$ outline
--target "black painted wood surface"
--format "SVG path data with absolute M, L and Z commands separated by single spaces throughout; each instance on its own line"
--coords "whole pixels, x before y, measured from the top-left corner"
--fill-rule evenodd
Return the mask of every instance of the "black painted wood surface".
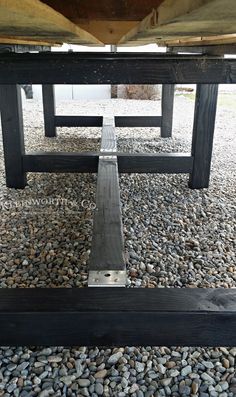
M 96 209 L 94 213 L 93 229 L 93 233 L 90 258 L 89 263 L 89 270 L 125 270 L 124 244 L 123 237 L 123 230 L 121 210 L 118 170 L 117 157 L 115 153 L 117 149 L 114 122 L 113 118 L 108 120 L 104 117 L 101 141 L 101 154 L 99 157 L 97 180 L 96 201 Z
M 120 173 L 188 173 L 192 172 L 193 162 L 193 158 L 190 154 L 182 153 L 159 153 L 155 154 L 149 153 L 126 153 L 108 152 L 107 155 L 117 156 L 118 162 L 118 169 Z M 96 173 L 98 168 L 98 162 L 99 156 L 103 153 L 91 152 L 74 153 L 54 152 L 37 152 L 35 153 L 27 154 L 23 156 L 23 165 L 25 172 L 46 172 L 51 173 L 55 172 L 60 173 L 68 172 L 73 173 Z
M 124 345 L 207 346 L 236 346 L 236 289 L 217 289 L 185 288 L 181 289 L 169 288 L 160 289 L 132 288 L 111 288 L 33 289 L 0 289 L 0 345 L 63 345 L 70 346 L 77 345 L 120 346 Z
M 161 121 L 162 117 L 160 116 L 115 116 L 115 126 L 118 127 L 160 127 L 161 125 Z
M 102 127 L 103 117 L 101 116 L 63 116 L 59 115 L 54 117 L 54 122 L 56 126 L 61 127 Z M 115 126 L 118 127 L 161 127 L 161 116 L 115 116 Z
M 54 122 L 57 127 L 102 127 L 103 117 L 104 116 L 72 116 L 56 115 L 54 118 Z
M 216 113 L 218 92 L 218 85 L 212 84 L 203 85 L 199 84 L 197 87 L 195 103 L 194 123 L 193 130 L 192 144 L 193 168 L 192 172 L 190 176 L 189 186 L 194 189 L 208 188 L 209 184 L 212 152 Z
M 15 54 L 13 53 L 5 54 L 0 54 L 0 84 L 26 84 L 30 83 L 39 84 L 148 84 L 207 83 L 236 83 L 236 59 L 219 59 L 218 57 L 197 55 L 174 55 L 168 54 L 162 55 L 155 53 L 87 53 L 71 53 L 50 52 L 44 53 Z
M 171 137 L 172 135 L 173 114 L 174 100 L 174 94 L 175 88 L 174 84 L 165 84 L 163 85 L 162 86 L 162 95 L 161 102 L 162 110 L 161 131 L 161 137 L 166 138 Z
M 0 103 L 1 117 L 3 141 L 4 156 L 5 162 L 6 184 L 8 188 L 24 188 L 26 184 L 26 174 L 23 169 L 23 164 L 22 157 L 25 152 L 24 141 L 23 120 L 21 98 L 21 88 L 17 85 L 2 85 L 0 88 Z
M 43 108 L 44 114 L 44 118 L 45 136 L 48 137 L 55 137 L 56 135 L 56 128 L 54 120 L 55 110 L 55 104 L 54 87 L 53 85 L 43 84 L 42 87 Z

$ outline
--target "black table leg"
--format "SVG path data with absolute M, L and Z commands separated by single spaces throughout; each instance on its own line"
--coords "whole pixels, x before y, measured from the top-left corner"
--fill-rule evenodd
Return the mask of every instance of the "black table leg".
M 54 91 L 54 87 L 53 85 L 49 85 L 45 84 L 47 85 L 42 85 L 43 104 L 44 116 L 45 135 L 45 137 L 56 137 L 56 129 L 54 115 L 55 117 L 55 104 Z
M 21 96 L 21 89 L 19 85 L 1 85 L 0 90 L 1 117 L 3 140 L 4 155 L 5 161 L 6 183 L 8 188 L 24 188 L 26 184 L 26 174 L 23 169 L 23 155 L 25 154 L 22 107 Z
M 218 84 L 198 84 L 197 88 L 195 106 L 193 133 L 192 144 L 192 155 L 194 159 L 192 172 L 190 176 L 189 187 L 194 189 L 207 188 L 209 185 L 213 141 L 218 93 Z
M 174 93 L 175 85 L 173 84 L 166 84 L 162 85 L 162 100 L 161 98 L 162 104 L 161 102 L 162 110 L 162 114 L 161 133 L 161 137 L 165 138 L 173 136 L 172 135 L 173 111 L 174 101 Z

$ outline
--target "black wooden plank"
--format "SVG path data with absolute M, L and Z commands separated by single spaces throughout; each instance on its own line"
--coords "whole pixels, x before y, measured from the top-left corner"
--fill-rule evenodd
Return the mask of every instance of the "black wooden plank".
M 174 101 L 174 94 L 175 86 L 172 84 L 165 84 L 163 85 L 162 86 L 162 110 L 161 131 L 161 137 L 165 138 L 173 136 L 172 135 L 173 113 Z
M 66 116 L 57 115 L 54 119 L 55 125 L 58 127 L 100 127 L 102 126 L 103 118 L 102 116 Z
M 210 173 L 214 131 L 217 104 L 218 90 L 218 85 L 210 84 L 208 85 L 198 85 L 196 95 L 194 120 L 192 144 L 192 155 L 194 159 L 193 164 L 193 169 L 190 177 L 189 186 L 194 189 L 207 188 L 209 184 Z
M 125 270 L 125 265 L 122 226 L 119 190 L 117 160 L 105 159 L 99 161 L 96 200 L 96 209 L 94 216 L 93 236 L 90 259 L 89 266 L 89 270 Z
M 89 266 L 89 271 L 108 270 L 125 270 L 124 246 L 122 226 L 118 170 L 117 158 L 115 154 L 116 148 L 116 139 L 115 134 L 114 119 L 110 120 L 104 117 L 101 141 L 101 154 L 99 158 L 97 181 L 96 200 L 96 209 L 94 216 L 93 234 Z
M 21 98 L 21 90 L 20 86 L 14 85 L 2 85 L 0 88 L 0 101 L 1 119 L 3 139 L 4 158 L 5 162 L 6 182 L 7 187 L 12 188 L 24 188 L 26 184 L 26 175 L 23 169 L 22 157 L 25 152 L 24 141 L 23 120 Z
M 54 87 L 53 85 L 44 85 L 46 84 L 42 85 L 43 108 L 44 114 L 44 118 L 45 136 L 48 137 L 55 137 L 56 135 L 56 128 L 54 120 L 55 108 Z
M 73 173 L 96 173 L 98 168 L 98 164 L 99 154 L 91 152 L 72 153 L 56 152 L 38 152 L 30 154 L 23 155 L 23 165 L 25 172 L 29 172 L 66 173 L 66 172 Z
M 236 289 L 173 289 L 164 289 L 98 288 L 68 289 L 60 288 L 58 289 L 0 289 L 0 345 L 63 345 L 70 346 L 77 345 L 120 346 L 124 345 L 207 346 L 236 346 Z
M 162 117 L 160 116 L 115 116 L 115 126 L 118 127 L 160 127 L 161 125 L 161 121 Z
M 98 127 L 102 126 L 103 116 L 64 116 L 56 115 L 54 121 L 56 126 L 59 127 Z M 115 126 L 118 127 L 161 127 L 161 116 L 115 116 Z
M 120 173 L 165 173 L 169 174 L 176 173 L 190 173 L 192 170 L 193 162 L 193 158 L 189 154 L 179 153 L 164 153 L 154 154 L 150 153 L 126 154 L 121 153 L 123 154 L 118 154 L 118 167 Z
M 193 157 L 188 154 L 182 153 L 160 153 L 156 154 L 144 153 L 116 153 L 108 152 L 107 155 L 116 155 L 118 159 L 118 169 L 120 173 L 189 173 L 192 171 L 193 161 Z M 53 172 L 62 173 L 66 172 L 75 173 L 93 173 L 97 172 L 98 166 L 98 160 L 100 153 L 93 152 L 79 153 L 47 152 L 45 153 L 38 153 L 28 154 L 23 156 L 23 165 L 25 172 Z
M 37 53 L 22 54 L 12 53 L 0 55 L 0 84 L 13 84 L 17 83 L 22 84 L 27 83 L 42 84 L 165 84 L 188 83 L 236 83 L 236 59 L 219 59 L 218 57 L 210 56 L 173 55 L 167 54 L 165 56 L 155 53 L 151 54 L 141 53 L 124 54 L 120 53 L 62 53 L 58 52 L 48 53 Z

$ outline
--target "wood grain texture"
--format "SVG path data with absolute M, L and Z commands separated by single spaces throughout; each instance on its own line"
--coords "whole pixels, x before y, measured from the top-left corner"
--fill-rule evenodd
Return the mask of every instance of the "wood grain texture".
M 54 89 L 54 85 L 42 85 L 43 108 L 44 116 L 44 122 L 45 136 L 48 137 L 56 137 L 56 128 L 54 120 L 55 110 L 55 104 Z
M 194 189 L 208 188 L 209 184 L 211 163 L 215 122 L 217 102 L 218 92 L 218 85 L 212 84 L 204 85 L 197 85 L 195 104 L 194 122 L 193 131 L 192 144 L 193 168 L 192 172 L 190 176 L 189 186 Z
M 163 0 L 118 0 L 120 1 L 112 0 L 100 0 L 99 2 L 96 0 L 43 0 L 43 2 L 49 5 L 75 23 L 79 23 L 80 20 L 90 21 L 93 20 L 97 21 L 101 20 L 120 21 L 140 21 L 154 8 L 159 6 Z
M 77 116 L 55 115 L 54 120 L 55 126 L 61 127 L 65 126 L 66 127 L 100 127 L 102 126 L 103 118 L 102 116 Z
M 164 173 L 168 174 L 173 173 L 189 173 L 192 171 L 193 163 L 193 158 L 191 155 L 182 153 L 160 153 L 156 154 L 142 153 L 132 154 L 118 154 L 118 164 L 119 172 L 130 173 Z
M 162 85 L 162 96 L 161 100 L 162 112 L 161 133 L 161 137 L 166 138 L 171 137 L 172 135 L 173 114 L 174 100 L 174 96 L 175 86 L 173 85 L 168 84 L 166 85 Z
M 26 174 L 23 169 L 23 164 L 22 157 L 25 153 L 24 140 L 23 121 L 21 97 L 21 90 L 20 86 L 14 85 L 5 85 L 0 87 L 0 103 L 1 117 L 3 141 L 4 157 L 5 162 L 6 184 L 8 188 L 24 188 L 26 185 Z
M 236 33 L 235 23 L 236 13 L 236 4 L 234 0 L 225 0 L 224 3 L 220 0 L 198 0 L 194 1 L 190 0 L 183 1 L 173 0 L 165 0 L 158 8 L 154 10 L 139 23 L 127 33 L 123 37 L 120 41 L 120 44 L 140 43 L 138 44 L 154 42 L 164 42 L 170 39 L 176 40 L 179 38 L 188 39 L 195 36 L 208 36 L 232 34 Z M 210 36 L 208 41 L 212 40 Z
M 58 44 L 53 41 L 35 40 L 27 38 L 22 37 L 20 38 L 16 36 L 6 36 L 0 38 L 0 43 L 3 44 L 21 45 L 38 46 L 52 46 L 52 45 L 56 47 L 60 45 Z
M 223 49 L 225 45 L 230 44 L 232 45 L 236 43 L 236 34 L 226 34 L 222 35 L 200 36 L 194 36 L 190 38 L 185 36 L 186 37 L 181 37 L 173 39 L 174 38 L 157 39 L 157 43 L 163 46 L 163 45 L 168 47 L 175 46 L 201 46 L 206 45 L 214 47 L 214 46 L 219 45 Z
M 27 39 L 37 41 L 37 40 L 41 41 L 58 43 L 69 42 L 74 42 L 82 44 L 97 44 L 101 45 L 102 43 L 93 36 L 79 27 L 47 5 L 38 0 L 24 0 L 20 1 L 16 0 L 0 0 L 0 43 L 1 41 L 1 37 L 14 37 L 20 39 Z
M 101 141 L 101 154 L 99 157 L 97 180 L 96 201 L 96 209 L 94 213 L 93 234 L 89 264 L 89 270 L 125 270 L 124 244 L 123 237 L 123 231 L 121 210 L 119 184 L 117 157 L 115 154 L 117 148 L 114 123 L 114 118 L 110 119 L 104 118 Z
M 123 153 L 107 152 L 108 157 L 116 155 L 118 160 L 118 169 L 120 173 L 188 173 L 192 172 L 193 162 L 193 158 L 190 154 L 180 153 L 159 153 L 155 154 L 145 153 Z M 68 172 L 73 173 L 96 173 L 98 169 L 98 163 L 99 157 L 102 153 L 91 152 L 81 153 L 46 152 L 46 153 L 37 152 L 29 154 L 23 156 L 23 168 L 25 172 L 33 172 L 64 173 Z
M 97 153 L 84 152 L 80 153 L 51 152 L 37 152 L 35 153 L 29 153 L 23 156 L 23 167 L 25 172 L 29 172 L 66 173 L 66 172 L 73 173 L 96 173 L 98 168 L 98 164 L 99 154 Z
M 0 344 L 4 346 L 14 345 L 60 345 L 71 346 L 75 345 L 98 346 L 146 345 L 183 346 L 236 346 L 236 289 L 172 289 L 140 289 L 112 288 L 54 289 L 0 289 Z
M 160 127 L 161 125 L 162 116 L 115 116 L 115 126 L 120 128 L 123 127 Z
M 208 83 L 236 83 L 236 58 L 220 59 L 216 57 L 181 55 L 169 55 L 171 54 L 160 55 L 156 53 L 142 54 L 138 53 L 126 54 L 119 53 L 115 54 L 101 53 L 56 53 L 4 54 L 0 54 L 0 84 L 27 84 L 31 83 L 38 84 L 147 84 Z M 37 68 L 40 63 L 40 70 Z
M 54 121 L 55 125 L 61 127 L 65 126 L 68 127 L 102 127 L 103 116 L 64 116 L 55 116 Z M 115 126 L 118 127 L 161 127 L 161 116 L 115 116 Z
M 126 33 L 136 26 L 139 21 L 127 20 L 120 20 L 116 21 L 110 20 L 79 20 L 75 22 L 82 28 L 91 34 L 96 36 L 96 38 L 105 44 L 117 44 Z
M 164 41 L 171 38 L 175 39 L 205 35 L 222 35 L 236 33 L 235 27 L 236 5 L 235 0 L 186 0 L 122 0 L 118 1 L 112 0 L 55 0 L 24 0 L 20 1 L 14 0 L 0 0 L 0 42 L 7 38 L 14 43 L 20 40 L 31 42 L 39 40 L 51 43 L 60 44 L 64 43 L 91 45 L 117 44 L 126 45 L 136 45 L 154 43 L 159 40 Z

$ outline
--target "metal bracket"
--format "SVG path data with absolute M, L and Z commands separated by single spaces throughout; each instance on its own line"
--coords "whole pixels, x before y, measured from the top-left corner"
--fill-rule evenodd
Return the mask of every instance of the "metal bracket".
M 102 271 L 90 271 L 89 274 L 88 283 L 88 287 L 125 287 L 126 285 L 126 271 L 117 270 L 104 270 Z

